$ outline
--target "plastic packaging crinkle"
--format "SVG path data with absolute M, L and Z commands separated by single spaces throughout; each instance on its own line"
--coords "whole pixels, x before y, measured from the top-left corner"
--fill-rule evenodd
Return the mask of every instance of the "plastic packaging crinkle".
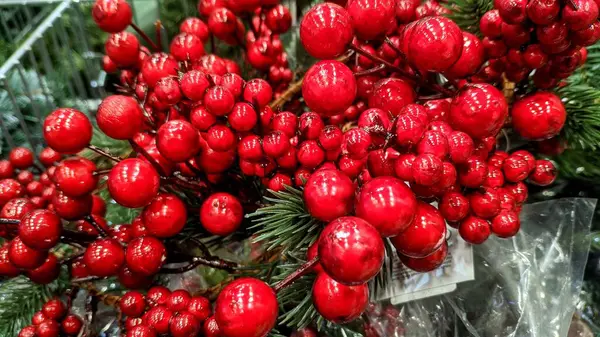
M 487 337 L 566 337 L 582 282 L 584 269 L 588 255 L 590 226 L 596 203 L 596 199 L 568 198 L 525 205 L 521 214 L 521 231 L 512 239 L 500 239 L 492 236 L 484 244 L 474 247 L 475 280 L 461 283 L 454 292 L 392 306 L 383 302 L 370 307 L 367 314 L 369 319 L 368 330 L 373 332 L 372 336 L 391 337 L 460 337 L 464 336 Z

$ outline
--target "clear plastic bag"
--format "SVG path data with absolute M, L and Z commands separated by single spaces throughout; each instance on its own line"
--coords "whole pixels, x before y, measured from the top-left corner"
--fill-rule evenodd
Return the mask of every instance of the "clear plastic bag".
M 368 315 L 370 328 L 382 337 L 440 337 L 453 336 L 498 337 L 566 337 L 581 287 L 589 246 L 589 236 L 590 226 L 596 203 L 596 199 L 567 198 L 526 205 L 521 214 L 521 230 L 517 236 L 508 240 L 491 237 L 484 244 L 474 247 L 475 280 L 457 284 L 458 288 L 453 292 L 438 296 L 405 303 L 397 306 L 383 305 L 370 308 Z

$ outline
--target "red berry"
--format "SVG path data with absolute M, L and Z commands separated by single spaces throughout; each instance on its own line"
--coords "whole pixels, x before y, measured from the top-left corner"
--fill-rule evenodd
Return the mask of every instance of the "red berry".
M 273 116 L 271 123 L 272 129 L 284 132 L 289 138 L 293 138 L 296 134 L 297 126 L 297 119 L 296 115 L 290 112 L 283 111 Z M 263 117 L 261 114 L 261 120 Z
M 60 332 L 60 327 L 59 323 L 53 320 L 47 320 L 38 325 L 37 327 L 35 336 L 38 337 L 58 337 Z
M 555 0 L 534 0 L 528 2 L 526 8 L 527 15 L 529 19 L 538 25 L 546 25 L 550 24 L 556 20 L 560 12 L 561 6 L 559 1 Z
M 486 163 L 480 158 L 475 156 L 472 156 L 467 159 L 467 161 L 458 168 L 458 178 L 460 185 L 471 188 L 477 188 L 483 184 L 487 176 L 488 172 L 488 168 Z
M 319 170 L 311 175 L 307 182 L 303 193 L 305 205 L 312 217 L 322 221 L 331 221 L 341 216 L 349 214 L 352 209 L 352 204 L 354 200 L 354 196 L 355 188 L 350 179 L 340 171 L 336 170 Z
M 53 298 L 45 303 L 42 308 L 42 312 L 46 318 L 57 321 L 61 321 L 63 317 L 67 314 L 67 308 L 65 304 L 61 300 L 57 298 Z
M 166 304 L 166 302 L 171 292 L 168 288 L 161 286 L 153 286 L 152 288 L 148 290 L 146 297 L 149 306 L 153 306 L 162 305 Z
M 251 104 L 245 103 L 236 103 L 233 108 L 231 112 L 228 116 L 228 121 L 233 129 L 237 131 L 250 131 L 256 124 L 258 119 L 257 114 Z
M 168 333 L 169 329 L 169 323 L 173 317 L 173 313 L 169 310 L 163 305 L 159 305 L 152 308 L 145 313 L 143 317 L 143 320 L 145 324 L 153 328 L 159 334 L 164 334 Z
M 395 128 L 396 143 L 400 146 L 407 148 L 417 144 L 422 137 L 425 131 L 426 127 L 420 120 L 415 117 L 406 114 L 398 116 L 396 123 Z
M 203 203 L 200 210 L 200 220 L 204 228 L 212 234 L 224 236 L 231 234 L 237 230 L 243 219 L 243 208 L 238 199 L 233 195 L 226 193 L 214 193 L 207 198 Z
M 203 335 L 206 337 L 220 337 L 222 336 L 217 322 L 214 316 L 212 316 L 205 320 L 205 321 L 203 325 Z
M 364 220 L 356 217 L 340 217 L 328 224 L 320 235 L 318 251 L 321 265 L 328 274 L 338 282 L 348 285 L 364 284 L 377 274 L 381 268 L 383 262 L 385 249 L 380 235 L 376 229 Z M 361 261 L 361 264 L 356 264 L 355 261 Z
M 64 333 L 68 335 L 74 336 L 78 335 L 83 325 L 81 319 L 77 316 L 73 314 L 68 314 L 62 322 L 61 324 L 61 328 Z
M 381 235 L 385 237 L 398 235 L 406 229 L 412 223 L 416 210 L 417 203 L 413 192 L 401 181 L 392 177 L 377 177 L 362 186 L 356 198 L 355 211 L 357 216 L 365 220 L 379 231 Z
M 124 287 L 128 289 L 144 289 L 148 287 L 153 281 L 152 276 L 145 275 L 131 271 L 127 266 L 124 266 L 119 273 L 118 278 L 120 284 Z
M 445 241 L 438 249 L 431 254 L 425 257 L 421 258 L 416 258 L 398 254 L 401 261 L 405 266 L 415 271 L 420 272 L 428 272 L 437 269 L 443 263 L 447 256 L 448 246 Z
M 25 198 L 14 198 L 7 202 L 2 208 L 0 213 L 0 217 L 6 219 L 20 220 L 24 215 L 36 209 L 35 205 L 29 200 Z
M 289 9 L 285 6 L 280 4 L 275 6 L 268 10 L 265 16 L 265 23 L 268 28 L 275 34 L 281 34 L 287 32 L 291 26 L 292 22 L 291 15 Z
M 162 125 L 158 131 L 156 145 L 162 156 L 173 162 L 181 162 L 189 159 L 196 155 L 200 148 L 200 145 L 197 131 L 189 122 L 182 120 L 172 120 Z
M 344 143 L 342 148 L 345 148 L 350 158 L 358 160 L 364 158 L 369 154 L 369 149 L 372 144 L 372 139 L 368 131 L 360 128 L 352 128 L 345 133 L 343 139 Z
M 180 32 L 185 33 L 192 34 L 198 37 L 204 42 L 208 40 L 210 33 L 207 26 L 201 19 L 194 17 L 188 17 L 181 23 L 180 28 Z
M 18 276 L 20 272 L 15 265 L 13 265 L 9 258 L 9 247 L 4 247 L 0 248 L 0 276 L 10 278 Z
M 416 157 L 413 162 L 412 167 L 412 177 L 416 183 L 425 186 L 430 186 L 435 184 L 441 179 L 443 171 L 443 164 L 441 160 L 437 157 L 433 155 L 429 154 L 421 154 Z
M 40 162 L 46 167 L 50 167 L 55 163 L 61 160 L 61 156 L 60 153 L 49 147 L 45 147 L 40 153 L 38 157 L 39 157 Z
M 518 215 L 515 211 L 509 210 L 502 210 L 499 214 L 492 219 L 491 224 L 491 231 L 497 236 L 502 238 L 506 238 L 514 236 L 519 231 L 520 227 L 520 221 Z
M 210 85 L 206 74 L 200 71 L 196 70 L 192 70 L 183 74 L 180 80 L 180 87 L 183 94 L 189 99 L 195 102 L 202 100 L 205 94 L 206 89 L 208 89 Z
M 480 139 L 491 136 L 495 136 L 499 131 L 508 115 L 508 107 L 505 99 L 501 92 L 490 84 L 473 84 L 462 87 L 457 95 L 452 101 L 449 119 L 449 123 L 454 129 L 465 132 L 474 138 Z
M 96 1 L 92 9 L 92 17 L 101 30 L 108 32 L 115 33 L 125 30 L 132 21 L 132 10 L 126 0 L 96 0 Z
M 573 5 L 564 6 L 562 10 L 561 17 L 567 24 L 572 31 L 580 30 L 585 28 L 597 20 L 599 12 L 598 6 L 596 2 L 592 0 L 575 0 Z
M 10 161 L 8 160 L 0 160 L 0 179 L 3 179 L 12 178 L 14 174 L 14 167 Z
M 548 61 L 548 57 L 541 49 L 540 44 L 532 44 L 527 47 L 523 53 L 523 60 L 526 66 L 533 69 L 538 69 L 543 67 Z
M 220 152 L 224 152 L 229 151 L 235 149 L 237 137 L 230 128 L 224 125 L 213 125 L 208 131 L 206 137 L 207 142 L 210 147 L 216 151 Z
M 378 108 L 388 112 L 393 116 L 397 116 L 401 114 L 402 108 L 414 102 L 416 98 L 416 94 L 411 85 L 402 79 L 394 78 L 388 78 L 380 80 L 374 84 L 372 93 L 369 95 L 368 102 L 369 108 Z
M 431 154 L 443 160 L 448 154 L 449 150 L 448 142 L 445 135 L 438 131 L 428 130 L 423 135 L 421 139 L 417 145 L 417 154 Z
M 187 213 L 185 204 L 176 196 L 171 194 L 160 194 L 145 208 L 142 214 L 144 224 L 148 232 L 152 235 L 160 238 L 164 238 L 174 236 L 182 230 L 187 220 Z
M 33 154 L 29 149 L 22 147 L 16 147 L 11 150 L 9 154 L 9 159 L 12 166 L 18 169 L 26 169 L 32 166 L 34 161 Z
M 177 35 L 173 38 L 170 47 L 170 52 L 173 57 L 179 61 L 194 61 L 198 59 L 205 54 L 203 42 L 197 35 L 189 34 L 184 32 Z
M 53 180 L 58 188 L 66 195 L 70 197 L 80 197 L 90 193 L 97 187 L 98 177 L 94 173 L 96 167 L 93 162 L 84 158 L 74 157 L 72 158 L 66 159 L 57 166 Z
M 417 209 L 414 220 L 408 228 L 404 232 L 397 236 L 392 238 L 391 241 L 398 251 L 404 255 L 414 257 L 424 257 L 434 252 L 444 242 L 446 233 L 446 227 L 444 219 L 436 208 L 430 205 L 422 202 L 418 202 Z
M 129 291 L 122 296 L 119 301 L 119 308 L 124 315 L 131 317 L 140 317 L 144 312 L 146 304 L 144 296 L 140 292 L 134 291 Z
M 455 163 L 458 164 L 466 162 L 471 155 L 474 149 L 474 143 L 471 137 L 467 134 L 463 132 L 459 131 L 454 131 L 447 136 L 449 152 L 450 159 Z
M 396 159 L 394 163 L 394 171 L 397 177 L 405 181 L 413 181 L 412 165 L 416 157 L 414 154 L 403 154 Z
M 463 45 L 462 52 L 459 58 L 451 67 L 446 70 L 445 74 L 453 78 L 463 78 L 477 72 L 485 59 L 485 51 L 481 42 L 477 36 L 467 32 L 462 32 L 463 40 Z
M 113 34 L 111 34 L 105 43 L 105 48 L 107 56 L 119 67 L 126 68 L 137 64 L 140 44 L 137 38 L 134 34 L 124 31 Z
M 501 32 L 502 20 L 499 13 L 498 9 L 492 9 L 484 14 L 480 20 L 479 25 L 481 33 L 485 36 L 491 38 L 497 38 L 501 37 Z
M 207 90 L 204 96 L 203 101 L 204 105 L 208 111 L 212 114 L 216 116 L 223 116 L 228 115 L 231 111 L 235 103 L 235 98 L 231 92 L 227 89 L 221 86 L 213 86 Z
M 21 269 L 30 270 L 37 268 L 43 265 L 48 255 L 47 251 L 43 251 L 34 249 L 28 246 L 18 237 L 15 237 L 11 242 L 9 247 L 8 256 L 10 263 L 16 267 Z
M 100 277 L 114 276 L 118 273 L 125 260 L 125 253 L 122 246 L 115 240 L 111 239 L 102 239 L 94 242 L 89 245 L 84 254 L 84 261 L 90 274 Z
M 39 267 L 32 270 L 25 271 L 27 276 L 32 282 L 38 284 L 48 284 L 53 281 L 57 279 L 59 275 L 61 265 L 58 259 L 54 253 L 49 253 L 46 259 L 43 264 Z
M 278 304 L 276 296 L 273 290 L 265 283 L 257 279 L 245 277 L 234 280 L 224 287 L 217 299 L 215 305 L 215 318 L 222 335 L 229 337 L 258 337 L 265 336 L 274 326 L 276 322 L 278 311 Z
M 168 309 L 174 312 L 182 312 L 186 309 L 191 298 L 190 294 L 186 290 L 180 289 L 172 292 L 167 299 L 166 304 Z
M 195 296 L 190 299 L 187 305 L 187 311 L 196 317 L 200 321 L 204 321 L 210 316 L 211 312 L 211 306 L 210 302 L 207 298 L 200 296 Z
M 141 131 L 144 121 L 144 117 L 141 109 L 135 99 L 129 96 L 117 95 L 111 95 L 104 99 L 97 109 L 96 119 L 99 128 L 108 136 L 115 139 L 125 140 L 133 138 L 137 132 Z
M 133 208 L 143 207 L 152 201 L 158 192 L 160 180 L 159 175 L 150 164 L 139 159 L 131 158 L 122 161 L 115 165 L 111 171 L 108 178 L 108 189 L 112 197 L 120 204 L 126 207 Z
M 143 61 L 141 69 L 142 76 L 150 88 L 154 88 L 156 84 L 161 78 L 171 76 L 177 76 L 179 67 L 176 59 L 171 55 L 164 53 L 155 53 Z
M 461 220 L 468 215 L 470 208 L 469 199 L 462 194 L 458 192 L 449 192 L 444 194 L 439 204 L 439 210 L 442 215 L 446 221 L 452 222 L 456 222 Z
M 139 325 L 131 328 L 132 329 L 127 329 L 126 337 L 156 337 L 157 335 L 154 329 L 148 326 L 144 325 Z
M 312 56 L 319 59 L 332 59 L 340 55 L 345 52 L 354 35 L 353 28 L 350 16 L 344 8 L 338 5 L 328 2 L 314 5 L 303 17 L 300 26 L 300 40 L 306 51 Z
M 273 94 L 273 90 L 268 82 L 264 80 L 259 78 L 255 78 L 248 81 L 244 87 L 243 96 L 243 100 L 256 106 L 256 108 L 261 109 L 267 105 L 271 101 Z
M 527 96 L 514 103 L 511 112 L 513 126 L 520 135 L 527 139 L 538 140 L 550 138 L 558 134 L 564 125 L 566 118 L 566 110 L 559 97 L 552 93 L 548 92 L 537 92 L 537 93 Z
M 302 93 L 306 103 L 310 109 L 323 116 L 331 116 L 342 112 L 351 105 L 355 98 L 357 89 L 356 85 L 356 81 L 352 72 L 346 65 L 338 61 L 330 60 L 325 61 L 320 61 L 310 67 L 305 76 L 302 86 Z
M 195 316 L 188 312 L 184 311 L 179 313 L 170 320 L 169 327 L 170 336 L 176 337 L 180 337 L 197 336 L 201 330 L 201 326 L 200 321 L 197 320 Z
M 318 138 L 319 143 L 322 148 L 327 151 L 331 151 L 339 149 L 342 143 L 343 135 L 342 131 L 338 127 L 331 125 L 326 125 L 321 131 Z
M 515 24 L 520 23 L 526 20 L 527 16 L 526 11 L 527 0 L 494 0 L 494 7 L 499 10 L 499 14 L 504 21 L 510 24 Z
M 35 312 L 34 315 L 32 317 L 31 321 L 33 325 L 38 325 L 47 320 L 48 320 L 48 317 L 45 316 L 42 310 Z
M 425 71 L 432 71 L 443 72 L 449 68 L 460 58 L 463 46 L 463 36 L 461 30 L 454 22 L 447 18 L 440 16 L 426 17 L 416 22 L 412 29 L 410 34 L 405 34 L 403 38 L 408 40 L 402 43 L 407 43 L 407 59 L 419 69 Z
M 32 248 L 42 250 L 47 250 L 53 247 L 59 242 L 62 229 L 62 223 L 60 218 L 53 212 L 46 210 L 35 210 L 24 215 L 19 225 L 18 230 L 19 236 L 23 242 L 23 243 Z
M 529 166 L 526 160 L 520 156 L 515 156 L 513 155 L 504 160 L 502 168 L 506 179 L 511 182 L 517 182 L 526 179 L 529 174 Z
M 470 197 L 470 203 L 471 209 L 475 215 L 482 218 L 487 219 L 491 218 L 498 214 L 500 210 L 500 203 L 501 201 L 497 192 L 494 189 L 488 188 L 481 192 L 477 191 L 472 193 L 469 197 Z
M 316 141 L 312 140 L 308 140 L 301 143 L 298 148 L 297 153 L 297 158 L 300 165 L 309 169 L 315 168 L 322 163 L 325 159 L 325 154 L 323 150 Z
M 391 0 L 349 0 L 346 6 L 355 33 L 360 40 L 371 40 L 386 32 L 390 25 L 390 21 L 395 20 L 396 8 L 396 2 Z
M 529 177 L 530 181 L 534 183 L 541 186 L 545 186 L 549 185 L 553 183 L 557 176 L 557 171 L 554 165 L 551 161 L 547 160 L 536 160 L 535 165 L 533 171 Z
M 21 329 L 17 337 L 36 337 L 36 331 L 37 327 L 33 325 L 29 325 L 31 326 L 27 326 Z
M 156 274 L 160 269 L 166 258 L 166 250 L 162 241 L 150 236 L 144 236 L 133 239 L 127 246 L 126 257 L 127 266 L 134 272 L 148 276 Z
M 470 215 L 462 221 L 459 227 L 459 233 L 462 238 L 469 243 L 474 244 L 480 244 L 487 240 L 491 232 L 490 225 L 488 221 L 475 216 Z
M 363 284 L 354 286 L 350 286 L 339 283 L 325 273 L 319 273 L 313 285 L 312 294 L 313 302 L 317 310 L 325 319 L 338 324 L 349 322 L 359 317 L 367 307 L 369 299 L 368 284 Z

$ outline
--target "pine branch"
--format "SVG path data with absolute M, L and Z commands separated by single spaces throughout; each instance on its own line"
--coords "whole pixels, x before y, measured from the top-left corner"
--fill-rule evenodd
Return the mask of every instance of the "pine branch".
M 600 178 L 600 157 L 597 152 L 568 149 L 560 155 L 552 159 L 557 163 L 557 164 L 561 177 L 567 179 L 572 179 L 590 182 L 597 185 Z
M 263 198 L 269 204 L 246 216 L 255 224 L 249 228 L 256 231 L 252 242 L 263 242 L 267 251 L 278 248 L 282 249 L 282 253 L 292 250 L 297 250 L 302 248 L 306 248 L 317 239 L 323 226 L 321 222 L 311 217 L 306 210 L 304 206 L 302 191 L 291 187 L 286 186 L 286 191 L 279 192 L 269 191 L 274 197 L 265 197 Z
M 588 150 L 595 150 L 600 148 L 600 90 L 585 84 L 569 84 L 557 90 L 557 92 L 561 97 L 567 111 L 567 119 L 564 127 L 562 133 L 568 144 L 569 148 L 573 149 Z
M 31 323 L 31 318 L 36 311 L 40 310 L 43 304 L 52 297 L 65 291 L 70 285 L 67 273 L 61 273 L 60 277 L 53 282 L 47 285 L 37 285 L 29 281 L 26 277 L 22 276 L 4 281 L 0 286 L 0 319 L 0 336 L 16 336 L 21 328 Z
M 481 36 L 479 29 L 479 23 L 480 19 L 485 13 L 493 8 L 493 0 L 449 0 L 444 6 L 452 12 L 446 16 L 451 19 L 462 29 L 470 32 L 479 36 Z

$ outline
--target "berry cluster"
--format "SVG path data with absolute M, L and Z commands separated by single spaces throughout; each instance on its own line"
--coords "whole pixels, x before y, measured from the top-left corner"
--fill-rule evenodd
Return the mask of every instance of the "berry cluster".
M 499 81 L 503 72 L 507 79 L 514 82 L 520 82 L 528 78 L 534 69 L 533 80 L 536 87 L 543 89 L 555 87 L 561 80 L 566 78 L 585 62 L 587 54 L 585 47 L 593 44 L 600 39 L 600 23 L 598 23 L 598 4 L 592 0 L 549 1 L 541 0 L 495 0 L 493 9 L 484 14 L 480 22 L 480 30 L 485 37 L 482 42 L 490 62 L 477 74 L 478 80 L 489 81 Z
M 71 336 L 78 336 L 82 328 L 83 324 L 82 320 L 76 315 L 69 313 L 70 308 L 58 298 L 53 298 L 45 303 L 40 311 L 36 312 L 33 316 L 31 321 L 31 325 L 25 327 L 19 332 L 18 337 L 48 337 Z

